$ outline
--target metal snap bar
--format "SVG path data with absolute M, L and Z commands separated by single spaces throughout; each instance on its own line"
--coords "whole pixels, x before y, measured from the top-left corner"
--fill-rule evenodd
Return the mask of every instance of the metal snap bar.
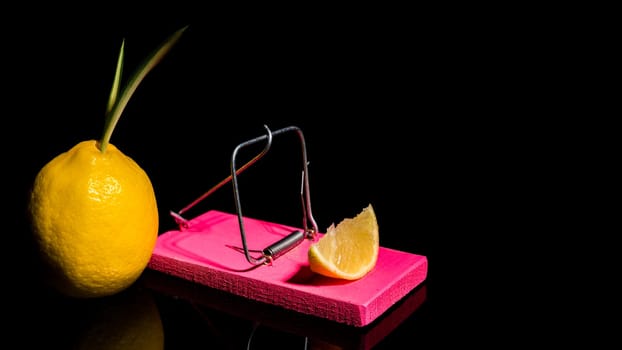
M 312 215 L 309 186 L 308 167 L 306 145 L 303 133 L 298 127 L 290 126 L 247 141 L 240 144 L 234 149 L 231 159 L 231 173 L 233 184 L 234 197 L 244 252 L 247 260 L 254 265 L 269 263 L 281 256 L 299 244 L 305 239 L 314 239 L 317 232 L 318 232 L 317 225 Z M 302 176 L 301 192 L 303 216 L 303 225 L 304 231 L 295 231 L 262 250 L 262 254 L 259 258 L 251 256 L 246 241 L 246 235 L 244 227 L 239 188 L 238 188 L 236 164 L 236 155 L 241 148 L 254 144 L 272 136 L 276 136 L 291 131 L 295 131 L 299 137 L 301 148 L 303 169 Z M 308 221 L 311 223 L 310 229 Z
M 230 165 L 231 169 L 231 175 L 224 179 L 201 196 L 177 213 L 170 211 L 171 215 L 182 229 L 188 228 L 189 222 L 180 215 L 201 201 L 228 182 L 232 180 L 235 204 L 242 244 L 241 248 L 231 247 L 244 253 L 246 260 L 253 265 L 269 264 L 295 247 L 306 239 L 315 239 L 318 229 L 317 224 L 312 214 L 309 184 L 307 152 L 305 139 L 301 129 L 295 126 L 286 127 L 273 132 L 264 124 L 267 134 L 248 140 L 237 145 L 232 153 Z M 302 223 L 303 231 L 296 230 L 260 251 L 248 249 L 247 243 L 237 176 L 265 155 L 271 147 L 273 137 L 287 132 L 296 132 L 301 145 L 302 165 L 301 197 L 303 214 Z M 243 148 L 266 140 L 266 144 L 261 152 L 241 167 L 237 169 L 236 160 L 238 152 Z M 260 256 L 253 256 L 250 252 L 259 252 Z

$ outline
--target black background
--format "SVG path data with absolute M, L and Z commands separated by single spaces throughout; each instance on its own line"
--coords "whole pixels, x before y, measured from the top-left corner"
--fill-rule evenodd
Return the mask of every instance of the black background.
M 175 5 L 140 14 L 124 10 L 111 17 L 101 9 L 60 16 L 19 12 L 17 25 L 2 24 L 7 35 L 4 58 L 6 105 L 4 112 L 4 171 L 9 229 L 7 261 L 17 268 L 9 270 L 10 290 L 30 299 L 29 278 L 28 231 L 25 215 L 27 192 L 38 170 L 50 159 L 82 140 L 99 138 L 103 128 L 105 108 L 121 41 L 126 39 L 126 77 L 164 38 L 185 25 L 190 25 L 176 46 L 146 78 L 131 99 L 110 141 L 143 167 L 153 182 L 160 210 L 160 232 L 176 227 L 167 212 L 182 208 L 229 174 L 231 153 L 237 144 L 265 133 L 264 124 L 273 130 L 292 125 L 302 128 L 307 142 L 313 214 L 322 230 L 372 203 L 380 226 L 381 245 L 429 257 L 428 297 L 414 324 L 421 342 L 443 342 L 432 334 L 439 326 L 457 337 L 484 339 L 489 328 L 483 326 L 472 332 L 473 318 L 490 309 L 479 302 L 496 300 L 510 269 L 496 270 L 524 231 L 527 214 L 539 215 L 542 201 L 528 208 L 517 204 L 530 197 L 534 180 L 548 165 L 536 160 L 536 167 L 525 167 L 542 135 L 528 115 L 532 104 L 518 85 L 528 79 L 527 58 L 513 48 L 522 42 L 505 25 L 503 12 L 494 21 L 486 16 L 465 16 L 461 9 L 404 8 L 292 9 L 200 9 Z M 276 138 L 268 157 L 242 176 L 242 202 L 245 216 L 299 226 L 299 146 L 295 137 Z M 208 209 L 235 210 L 230 186 L 226 186 L 197 206 L 197 213 Z M 515 307 L 504 303 L 495 313 Z

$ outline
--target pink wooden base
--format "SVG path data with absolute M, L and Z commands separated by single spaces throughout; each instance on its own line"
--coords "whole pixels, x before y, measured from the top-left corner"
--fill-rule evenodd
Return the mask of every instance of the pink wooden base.
M 277 259 L 270 265 L 260 265 L 255 268 L 247 262 L 243 254 L 227 246 L 242 247 L 237 216 L 232 214 L 212 210 L 190 221 L 190 227 L 181 231 L 168 231 L 159 236 L 148 267 L 155 270 L 250 299 L 275 305 L 291 310 L 358 327 L 369 324 L 421 283 L 427 276 L 427 257 L 382 247 L 375 268 L 360 280 L 348 281 L 328 278 L 314 273 L 308 267 L 307 252 L 311 242 L 306 240 L 295 248 Z M 262 249 L 298 228 L 244 217 L 244 225 L 249 249 Z

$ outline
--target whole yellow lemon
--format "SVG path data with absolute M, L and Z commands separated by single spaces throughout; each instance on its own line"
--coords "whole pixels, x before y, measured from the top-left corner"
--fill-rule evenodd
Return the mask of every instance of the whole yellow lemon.
M 36 241 L 48 271 L 51 284 L 64 294 L 77 297 L 95 297 L 115 294 L 132 284 L 140 275 L 148 263 L 157 239 L 159 219 L 155 194 L 149 177 L 139 165 L 116 148 L 113 144 L 109 144 L 105 152 L 101 152 L 95 140 L 80 142 L 68 151 L 57 156 L 44 166 L 36 176 L 31 194 L 29 210 Z
M 42 167 L 35 177 L 29 202 L 29 213 L 35 242 L 43 260 L 46 278 L 55 289 L 68 296 L 88 298 L 113 295 L 132 285 L 146 268 L 157 240 L 159 219 L 155 193 L 149 177 L 139 165 L 109 142 L 112 133 L 128 101 L 144 77 L 162 59 L 186 29 L 187 25 L 175 32 L 160 45 L 132 76 L 124 89 L 120 90 L 125 41 L 121 46 L 114 80 L 106 112 L 106 123 L 100 140 L 82 141 L 67 151 L 58 155 Z

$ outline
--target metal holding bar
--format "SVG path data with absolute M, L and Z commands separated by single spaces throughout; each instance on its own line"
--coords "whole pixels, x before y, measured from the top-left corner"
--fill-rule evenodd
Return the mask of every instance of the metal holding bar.
M 184 229 L 188 228 L 188 220 L 181 216 L 185 212 L 189 210 L 220 188 L 232 180 L 233 176 L 234 175 L 230 175 L 224 179 L 211 188 L 206 192 L 202 195 L 186 206 L 177 212 L 171 211 L 169 212 L 177 224 L 179 225 L 180 229 Z M 235 174 L 239 174 L 245 170 L 261 158 L 267 153 L 271 146 L 272 142 L 272 134 L 267 126 L 264 125 L 264 127 L 267 131 L 267 141 L 265 146 L 260 153 L 259 153 L 254 157 L 237 170 Z

